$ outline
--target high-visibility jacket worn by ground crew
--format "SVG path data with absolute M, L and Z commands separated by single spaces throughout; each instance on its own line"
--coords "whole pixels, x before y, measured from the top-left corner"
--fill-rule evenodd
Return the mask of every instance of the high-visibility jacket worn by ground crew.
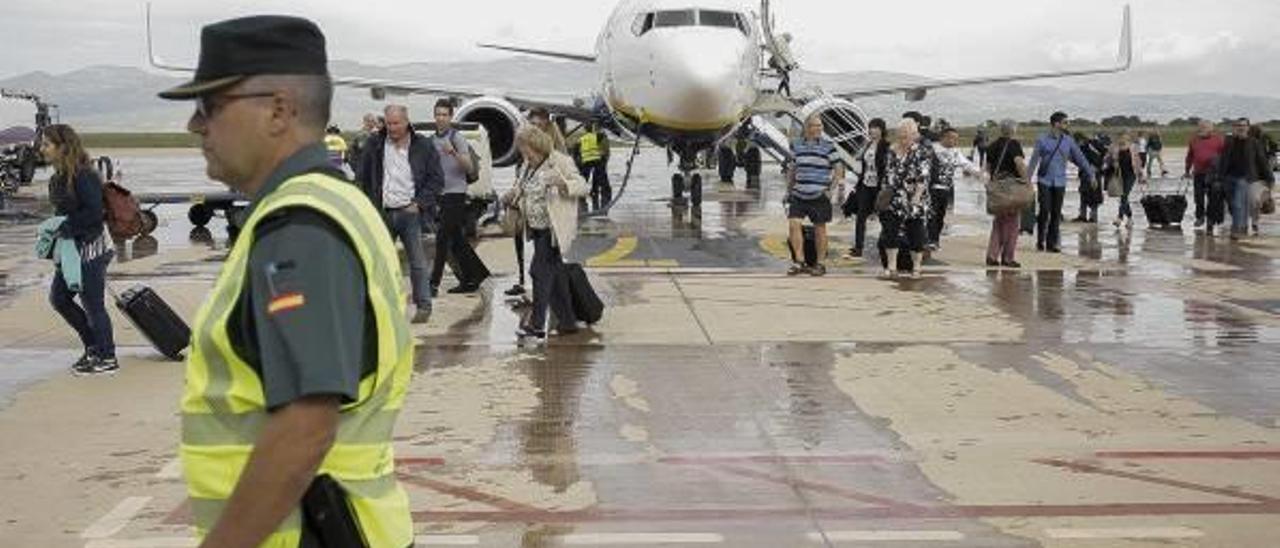
M 597 132 L 588 132 L 579 138 L 579 153 L 581 163 L 586 164 L 597 162 L 602 159 L 602 151 Z
M 216 522 L 246 465 L 260 430 L 268 419 L 263 384 L 256 371 L 235 352 L 229 334 L 229 319 L 247 286 L 249 257 L 257 223 L 281 209 L 304 207 L 323 214 L 342 229 L 364 267 L 368 299 L 376 321 L 377 370 L 361 380 L 357 400 L 342 407 L 335 443 L 316 473 L 331 475 L 345 490 L 369 546 L 399 548 L 413 544 L 413 527 L 406 494 L 395 480 L 391 430 L 402 404 L 411 374 L 413 347 L 406 323 L 398 257 L 381 217 L 356 186 L 328 175 L 313 173 L 293 177 L 262 198 L 244 225 L 209 298 L 196 317 L 181 406 L 182 431 L 181 454 L 198 534 L 204 536 Z M 262 546 L 296 548 L 301 535 L 300 513 L 296 508 Z
M 329 134 L 324 139 L 324 143 L 332 164 L 340 168 L 346 159 L 349 148 L 345 139 L 339 135 Z

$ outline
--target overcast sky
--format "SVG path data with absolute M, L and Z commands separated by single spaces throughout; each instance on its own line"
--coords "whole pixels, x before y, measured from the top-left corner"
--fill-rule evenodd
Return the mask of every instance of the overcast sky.
M 774 0 L 781 28 L 796 35 L 794 49 L 805 69 L 826 71 L 885 70 L 933 76 L 964 76 L 1098 65 L 1115 59 L 1123 0 L 1076 0 L 1068 2 L 981 0 L 896 0 L 886 1 Z M 330 57 L 376 64 L 411 62 L 490 59 L 501 54 L 478 51 L 472 44 L 488 40 L 591 53 L 599 30 L 615 4 L 608 0 L 466 1 L 374 0 L 231 0 L 227 1 L 157 0 L 153 3 L 159 53 L 169 61 L 189 63 L 196 57 L 199 26 L 219 19 L 254 13 L 294 13 L 316 19 L 330 39 Z M 1207 90 L 1225 85 L 1222 73 L 1203 68 L 1234 61 L 1242 80 L 1261 78 L 1248 67 L 1277 65 L 1275 39 L 1280 3 L 1269 0 L 1225 0 L 1213 2 L 1134 0 L 1136 60 L 1142 71 L 1171 73 L 1180 88 L 1167 91 Z M 141 66 L 145 61 L 144 3 L 120 0 L 4 0 L 0 31 L 4 54 L 0 62 L 0 79 L 35 70 L 58 73 L 98 64 Z M 1251 92 L 1271 95 L 1272 81 L 1249 86 Z

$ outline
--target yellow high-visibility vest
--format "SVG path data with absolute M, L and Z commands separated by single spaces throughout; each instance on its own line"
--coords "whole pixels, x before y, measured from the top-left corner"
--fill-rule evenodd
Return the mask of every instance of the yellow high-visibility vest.
M 330 475 L 344 488 L 369 547 L 400 547 L 412 545 L 414 536 L 407 495 L 396 481 L 391 434 L 409 383 L 413 361 L 413 343 L 405 317 L 405 295 L 401 285 L 399 258 L 381 216 L 356 186 L 325 174 L 305 174 L 290 179 L 263 198 L 245 223 L 209 297 L 196 316 L 181 405 L 182 425 L 181 456 L 198 536 L 204 537 L 216 522 L 243 471 L 259 433 L 268 418 L 262 381 L 252 367 L 232 348 L 228 323 L 247 286 L 249 257 L 257 223 L 283 208 L 305 207 L 325 215 L 343 230 L 364 267 L 368 299 L 375 317 L 377 348 L 376 372 L 361 380 L 357 401 L 342 406 L 337 438 L 316 473 Z M 296 508 L 262 546 L 295 548 L 301 535 L 301 512 Z
M 579 138 L 579 150 L 580 160 L 583 164 L 596 162 L 602 159 L 602 150 L 599 142 L 598 135 L 594 132 L 589 132 Z
M 329 154 L 330 159 L 336 163 L 341 163 L 346 157 L 349 148 L 347 142 L 339 135 L 330 134 L 325 136 L 324 140 L 324 144 Z

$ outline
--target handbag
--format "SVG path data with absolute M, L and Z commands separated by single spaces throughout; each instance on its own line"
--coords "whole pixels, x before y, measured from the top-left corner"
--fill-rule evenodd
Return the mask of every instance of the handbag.
M 987 212 L 992 215 L 1000 215 L 1017 212 L 1029 207 L 1035 198 L 1035 189 L 1023 177 L 1007 176 L 993 178 L 986 186 L 987 200 Z M 1007 140 L 998 161 L 995 165 L 1001 167 L 1008 151 L 1009 144 Z
M 503 233 L 507 235 L 516 236 L 524 232 L 525 226 L 525 220 L 523 212 L 519 205 L 523 196 L 523 182 L 531 175 L 527 172 L 524 176 L 517 178 L 511 193 L 504 197 L 504 206 L 501 221 L 501 226 Z
M 1117 175 L 1114 175 L 1108 178 L 1107 187 L 1107 195 L 1112 198 L 1119 198 L 1123 196 L 1123 182 L 1121 177 Z

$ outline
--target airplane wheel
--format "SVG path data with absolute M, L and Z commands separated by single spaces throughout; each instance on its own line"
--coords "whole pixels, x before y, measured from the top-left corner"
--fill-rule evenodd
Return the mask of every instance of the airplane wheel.
M 677 204 L 683 203 L 684 199 L 684 179 L 682 175 L 678 174 L 673 174 L 671 183 L 672 199 L 672 203 Z
M 703 179 L 700 174 L 694 174 L 691 178 L 691 184 L 689 190 L 691 206 L 695 207 L 700 207 L 702 203 L 702 197 Z
M 140 214 L 142 220 L 141 235 L 149 235 L 158 227 L 158 218 L 154 211 L 150 210 L 144 210 L 140 212 Z
M 188 215 L 189 220 L 195 227 L 204 227 L 210 222 L 214 215 L 214 209 L 205 204 L 194 204 L 189 208 Z

